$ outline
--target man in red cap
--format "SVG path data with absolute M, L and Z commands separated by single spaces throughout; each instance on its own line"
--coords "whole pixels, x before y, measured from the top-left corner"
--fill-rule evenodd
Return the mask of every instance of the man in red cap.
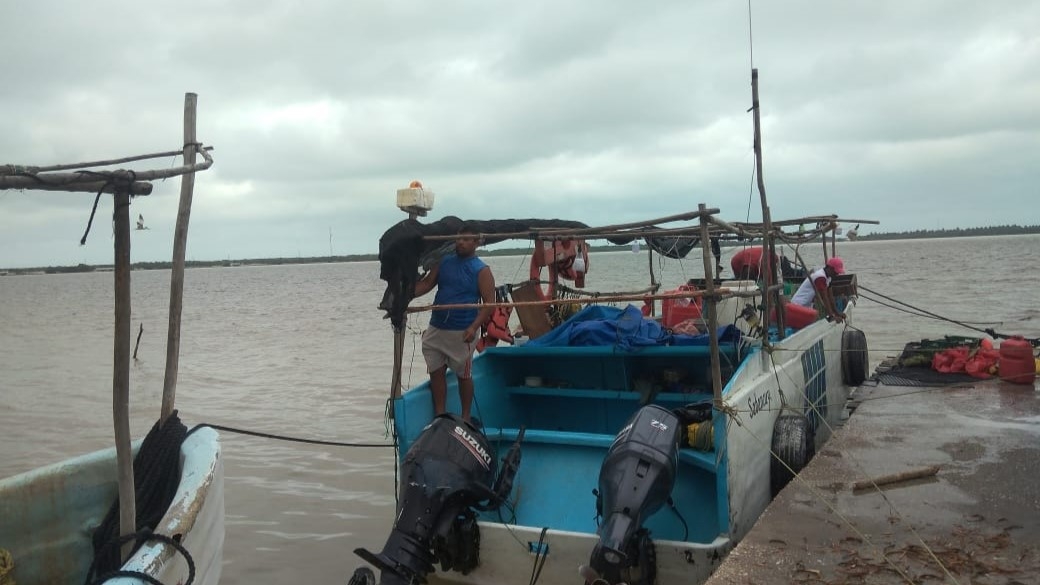
M 836 322 L 842 322 L 846 316 L 838 310 L 829 287 L 832 278 L 845 272 L 843 260 L 838 257 L 829 258 L 824 267 L 814 271 L 810 274 L 791 298 L 792 303 L 808 307 L 812 307 L 817 294 L 819 294 L 822 306 L 828 315 Z

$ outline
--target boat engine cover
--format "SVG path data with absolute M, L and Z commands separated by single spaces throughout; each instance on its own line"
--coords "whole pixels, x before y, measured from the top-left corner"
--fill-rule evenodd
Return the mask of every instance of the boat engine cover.
M 632 549 L 630 541 L 642 527 L 643 521 L 668 501 L 675 482 L 678 450 L 681 426 L 675 414 L 656 405 L 648 405 L 640 409 L 621 430 L 608 451 L 600 471 L 597 507 L 604 520 L 598 532 L 599 540 L 590 559 L 590 566 L 609 583 L 619 583 L 622 579 L 621 571 L 631 566 L 637 560 L 627 558 L 625 551 Z
M 453 414 L 445 414 L 437 417 L 425 428 L 407 453 L 401 467 L 401 485 L 396 520 L 386 544 L 380 553 L 374 554 L 362 548 L 355 549 L 355 553 L 381 570 L 381 584 L 425 582 L 425 576 L 434 570 L 435 556 L 432 551 L 434 538 L 447 538 L 455 521 L 469 509 L 494 496 L 491 487 L 495 480 L 495 455 L 483 433 Z

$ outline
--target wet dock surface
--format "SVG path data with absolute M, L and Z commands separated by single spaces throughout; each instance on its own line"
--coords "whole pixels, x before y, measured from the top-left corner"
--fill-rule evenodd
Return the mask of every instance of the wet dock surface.
M 989 381 L 953 387 L 910 387 L 868 383 L 856 390 L 853 414 L 805 469 L 777 497 L 749 533 L 708 581 L 709 585 L 794 583 L 859 584 L 919 583 L 1000 584 L 1040 584 L 1040 393 L 1031 386 Z M 852 489 L 857 481 L 928 469 L 931 465 L 940 467 L 934 476 L 894 483 L 877 488 Z

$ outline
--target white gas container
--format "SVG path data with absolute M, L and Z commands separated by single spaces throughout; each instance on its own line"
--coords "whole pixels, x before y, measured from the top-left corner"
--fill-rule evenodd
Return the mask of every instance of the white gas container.
M 428 188 L 424 188 L 418 181 L 413 181 L 409 188 L 397 189 L 397 205 L 400 209 L 408 211 L 428 211 L 433 209 L 434 201 L 434 194 L 432 190 Z

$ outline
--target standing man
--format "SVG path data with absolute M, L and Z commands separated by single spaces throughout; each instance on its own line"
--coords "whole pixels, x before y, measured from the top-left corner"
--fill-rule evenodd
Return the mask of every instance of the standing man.
M 844 265 L 842 259 L 837 257 L 833 257 L 827 260 L 823 268 L 813 271 L 800 286 L 791 299 L 792 303 L 812 308 L 815 297 L 819 294 L 824 311 L 835 321 L 841 323 L 844 319 L 845 315 L 838 310 L 829 286 L 832 278 L 844 273 Z
M 428 369 L 435 416 L 446 412 L 446 369 L 450 366 L 455 373 L 458 381 L 462 418 L 467 422 L 471 420 L 471 408 L 474 392 L 472 376 L 472 358 L 480 328 L 492 311 L 491 306 L 480 308 L 454 308 L 433 310 L 429 325 L 423 336 L 422 350 Z M 445 257 L 415 285 L 415 297 L 422 296 L 437 287 L 433 305 L 475 304 L 482 300 L 486 305 L 496 301 L 494 278 L 489 267 L 475 254 L 481 241 L 473 227 L 464 226 L 459 232 L 455 245 L 455 253 Z

